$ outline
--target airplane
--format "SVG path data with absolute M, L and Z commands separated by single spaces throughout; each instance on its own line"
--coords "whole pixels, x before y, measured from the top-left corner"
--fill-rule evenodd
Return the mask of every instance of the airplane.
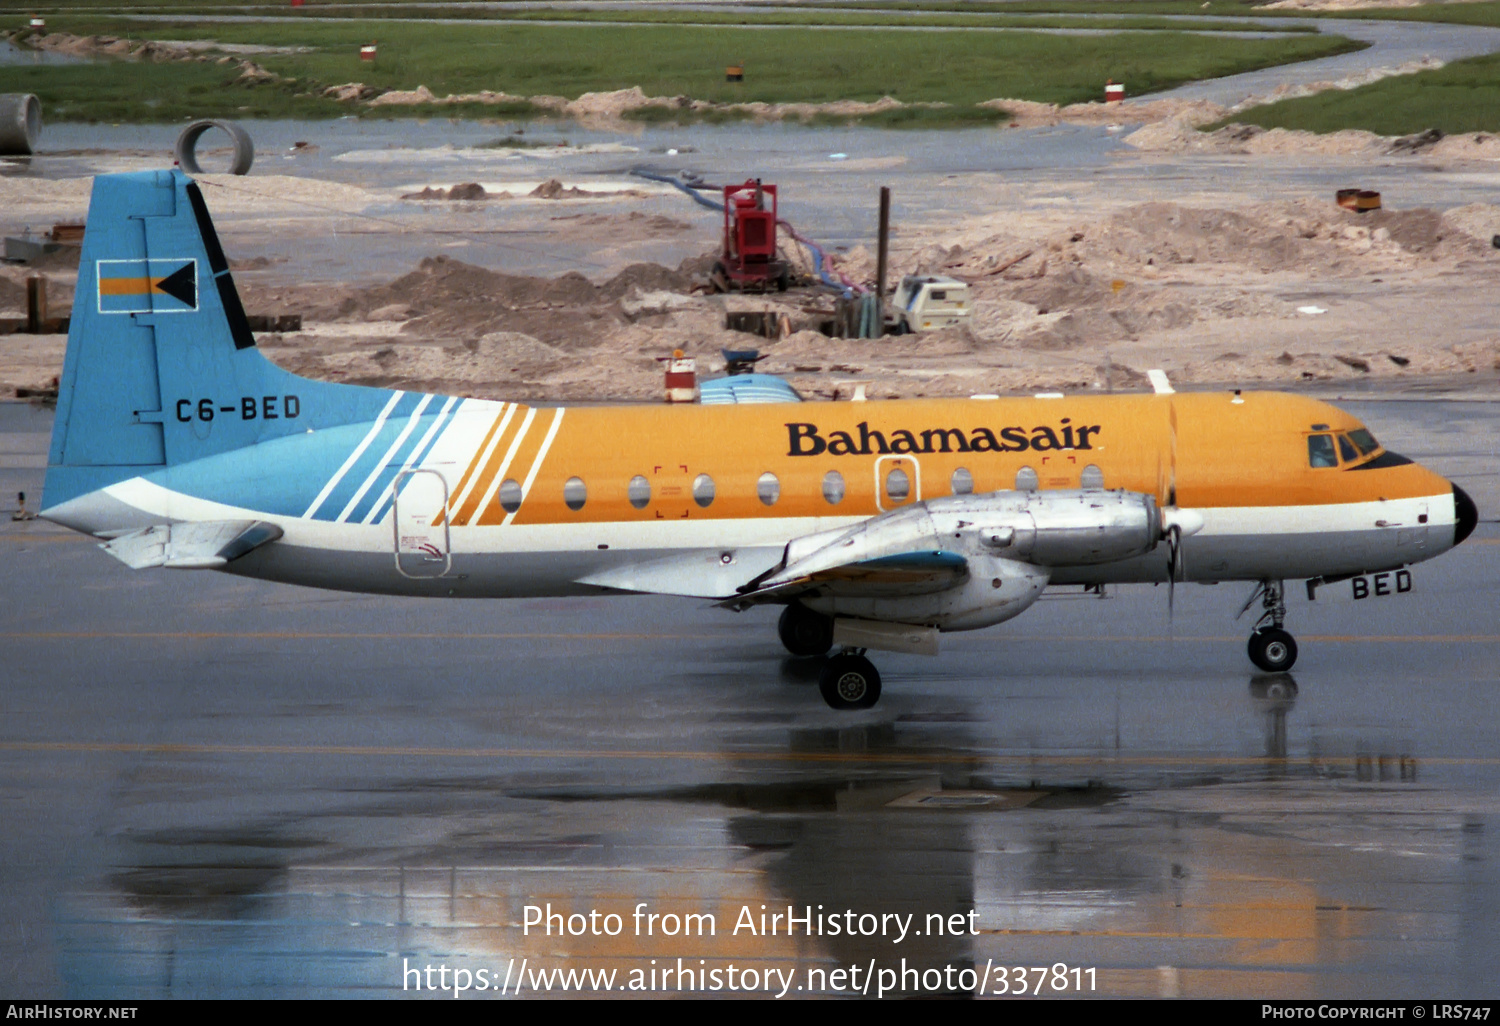
M 868 649 L 936 654 L 941 633 L 993 626 L 1023 613 L 1049 588 L 1127 583 L 1251 582 L 1262 607 L 1247 653 L 1263 671 L 1288 671 L 1298 654 L 1286 624 L 1286 581 L 1317 585 L 1394 572 L 1456 547 L 1476 528 L 1477 508 L 1461 487 L 1380 445 L 1358 418 L 1309 397 L 1247 391 L 1014 398 L 548 407 L 315 381 L 281 370 L 258 350 L 198 183 L 175 170 L 99 176 L 94 183 L 49 456 L 41 516 L 99 539 L 104 550 L 133 568 L 205 569 L 319 588 L 410 596 L 488 598 L 640 593 L 705 598 L 731 610 L 780 605 L 779 639 L 794 656 L 825 656 L 819 691 L 835 710 L 873 707 L 882 689 Z

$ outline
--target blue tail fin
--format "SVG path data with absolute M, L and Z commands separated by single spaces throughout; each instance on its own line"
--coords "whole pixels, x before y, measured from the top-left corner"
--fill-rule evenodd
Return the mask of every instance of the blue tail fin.
M 294 433 L 346 424 L 375 416 L 391 394 L 383 390 L 309 381 L 278 368 L 259 353 L 198 185 L 176 170 L 100 176 L 95 180 L 83 246 L 44 492 L 44 507 L 50 507 L 124 479 Z

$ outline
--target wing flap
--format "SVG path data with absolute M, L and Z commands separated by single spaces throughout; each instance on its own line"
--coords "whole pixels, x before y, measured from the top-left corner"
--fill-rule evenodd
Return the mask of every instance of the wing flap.
M 778 545 L 729 550 L 700 550 L 652 560 L 615 566 L 576 579 L 576 583 L 622 591 L 715 599 L 733 596 L 746 582 L 766 573 L 780 562 L 784 549 Z
M 278 525 L 264 521 L 209 521 L 155 525 L 115 538 L 99 547 L 133 569 L 160 567 L 179 569 L 211 569 L 221 567 L 259 547 L 281 538 L 284 532 Z

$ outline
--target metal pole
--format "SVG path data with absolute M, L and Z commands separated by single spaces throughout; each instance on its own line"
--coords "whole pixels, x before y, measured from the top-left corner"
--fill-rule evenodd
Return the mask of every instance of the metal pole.
M 33 275 L 26 279 L 27 291 L 27 332 L 33 334 L 39 334 L 46 330 L 46 322 L 48 318 L 46 279 L 40 276 Z
M 890 199 L 890 187 L 881 187 L 880 194 L 876 295 L 877 299 L 877 320 L 874 331 L 874 337 L 883 337 L 888 245 Z

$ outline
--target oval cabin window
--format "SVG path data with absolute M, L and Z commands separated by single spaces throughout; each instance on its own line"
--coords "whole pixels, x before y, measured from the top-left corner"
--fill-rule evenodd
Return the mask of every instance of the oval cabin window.
M 955 469 L 951 477 L 951 489 L 953 495 L 968 495 L 973 493 L 974 483 L 972 473 L 966 468 L 960 467 Z
M 897 503 L 905 501 L 910 494 L 910 478 L 902 468 L 896 467 L 889 471 L 886 478 L 886 492 L 890 502 Z
M 757 495 L 761 502 L 768 506 L 774 505 L 778 500 L 780 495 L 780 487 L 779 480 L 774 473 L 766 472 L 761 475 L 757 483 Z
M 498 500 L 503 510 L 508 514 L 517 512 L 522 501 L 522 489 L 519 483 L 513 479 L 506 479 L 500 486 L 498 493 Z
M 1017 491 L 1036 491 L 1039 486 L 1039 479 L 1036 470 L 1028 466 L 1020 469 L 1017 473 L 1015 486 Z
M 627 496 L 630 503 L 635 509 L 643 509 L 649 504 L 651 496 L 651 488 L 649 480 L 641 475 L 636 475 L 629 481 L 627 489 Z
M 845 496 L 846 488 L 845 481 L 841 473 L 836 470 L 830 470 L 824 476 L 822 483 L 822 495 L 830 505 L 838 505 Z
M 699 474 L 694 480 L 692 487 L 692 493 L 695 503 L 705 509 L 712 503 L 715 497 L 715 485 L 712 477 L 706 474 Z
M 1104 476 L 1101 468 L 1091 463 L 1082 470 L 1080 477 L 1080 487 L 1084 489 L 1104 489 Z
M 578 477 L 572 477 L 566 481 L 563 490 L 563 495 L 565 503 L 570 510 L 577 511 L 582 509 L 587 499 L 587 490 L 584 481 Z

